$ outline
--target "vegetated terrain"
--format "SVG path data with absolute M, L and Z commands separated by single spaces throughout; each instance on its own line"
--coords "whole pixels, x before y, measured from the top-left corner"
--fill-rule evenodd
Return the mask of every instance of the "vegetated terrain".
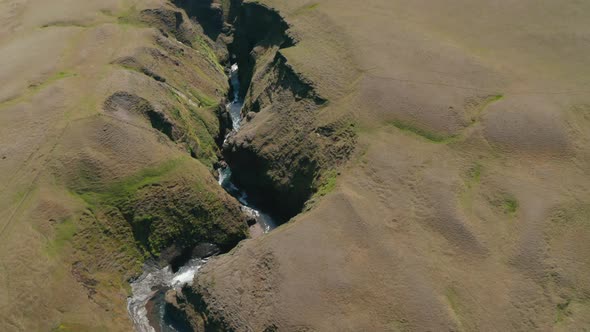
M 224 129 L 218 117 L 228 90 L 227 78 L 220 64 L 227 56 L 227 50 L 210 43 L 200 26 L 190 21 L 184 12 L 165 1 L 0 1 L 0 76 L 3 82 L 0 95 L 0 331 L 130 331 L 132 327 L 126 308 L 130 290 L 128 279 L 139 276 L 143 262 L 150 260 L 163 265 L 199 243 L 210 242 L 227 251 L 247 236 L 247 225 L 237 202 L 220 188 L 212 172 L 220 154 L 216 141 Z
M 325 176 L 306 212 L 270 234 L 245 243 L 231 253 L 208 263 L 186 295 L 199 294 L 195 302 L 208 319 L 204 324 L 242 331 L 301 331 L 582 330 L 590 325 L 590 224 L 589 140 L 590 136 L 589 3 L 574 1 L 430 1 L 266 0 L 245 2 L 246 7 L 255 6 L 278 12 L 289 26 L 286 33 L 295 42 L 278 50 L 282 61 L 313 87 L 313 93 L 296 93 L 285 74 L 283 84 L 265 83 L 271 72 L 263 70 L 273 44 L 261 42 L 251 49 L 258 70 L 246 95 L 246 110 L 257 112 L 234 139 L 236 150 L 258 151 L 263 160 L 281 160 L 271 155 L 286 154 L 306 144 L 295 140 L 291 146 L 282 139 L 314 127 L 311 136 L 322 137 L 319 123 L 351 119 L 356 149 L 348 163 Z M 298 107 L 283 111 L 284 87 L 290 88 L 298 104 L 309 102 L 313 123 L 297 126 Z M 271 167 L 270 177 L 290 173 Z M 289 131 L 280 121 L 292 124 Z M 326 102 L 315 103 L 317 96 Z
M 267 235 L 246 241 L 230 252 L 210 261 L 178 300 L 193 327 L 242 331 L 582 330 L 590 325 L 590 83 L 590 4 L 578 1 L 443 1 L 353 0 L 173 1 L 189 15 L 164 0 L 50 1 L 0 1 L 0 79 L 0 267 L 0 331 L 52 330 L 131 330 L 126 310 L 127 280 L 140 272 L 141 264 L 148 258 L 164 264 L 183 250 L 205 240 L 229 249 L 246 236 L 245 221 L 236 202 L 217 185 L 211 171 L 222 153 L 236 173 L 236 181 L 259 197 L 276 213 L 293 220 Z M 228 58 L 227 46 L 238 58 L 245 100 L 243 128 L 219 150 L 215 142 L 225 129 L 218 116 L 229 86 L 221 66 Z

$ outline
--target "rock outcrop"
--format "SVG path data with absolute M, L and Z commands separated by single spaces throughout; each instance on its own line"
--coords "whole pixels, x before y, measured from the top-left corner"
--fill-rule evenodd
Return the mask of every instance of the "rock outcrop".
M 223 154 L 234 173 L 234 181 L 258 200 L 258 204 L 277 215 L 284 221 L 299 213 L 305 204 L 328 177 L 328 172 L 346 161 L 354 149 L 355 139 L 354 123 L 343 114 L 340 120 L 320 126 L 318 119 L 328 101 L 316 91 L 312 83 L 290 65 L 281 50 L 295 45 L 296 39 L 290 33 L 289 26 L 278 12 L 266 6 L 252 2 L 241 4 L 234 25 L 233 42 L 228 46 L 236 57 L 240 70 L 241 94 L 244 98 L 243 116 L 245 122 L 240 131 L 229 138 L 223 148 Z

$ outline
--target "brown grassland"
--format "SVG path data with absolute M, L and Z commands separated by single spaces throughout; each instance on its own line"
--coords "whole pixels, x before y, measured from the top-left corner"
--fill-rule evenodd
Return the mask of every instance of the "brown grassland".
M 280 164 L 288 151 L 301 168 L 311 160 L 319 164 L 311 187 L 315 193 L 302 212 L 272 233 L 242 242 L 235 249 L 210 261 L 198 275 L 192 288 L 207 305 L 207 314 L 235 331 L 585 331 L 590 325 L 590 2 L 573 0 L 363 0 L 245 0 L 275 9 L 289 25 L 289 34 L 298 42 L 290 48 L 260 47 L 247 107 L 261 106 L 230 144 L 257 152 L 269 161 L 268 180 L 278 197 L 306 197 L 299 189 L 289 192 L 289 164 Z M 0 331 L 130 331 L 132 327 L 126 311 L 129 278 L 137 276 L 146 257 L 165 262 L 174 251 L 207 240 L 229 249 L 246 237 L 247 227 L 237 201 L 219 187 L 211 170 L 222 154 L 215 141 L 221 130 L 217 115 L 229 88 L 221 65 L 228 52 L 167 0 L 0 0 L 0 301 Z M 264 85 L 274 76 L 263 68 L 276 51 L 293 71 L 313 88 L 315 95 L 288 96 L 283 87 Z

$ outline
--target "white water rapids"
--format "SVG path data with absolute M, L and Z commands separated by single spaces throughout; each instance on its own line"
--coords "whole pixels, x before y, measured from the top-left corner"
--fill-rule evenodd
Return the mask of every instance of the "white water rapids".
M 174 332 L 178 330 L 165 321 L 165 306 L 162 296 L 168 289 L 178 289 L 192 281 L 200 268 L 207 260 L 192 259 L 174 274 L 170 266 L 161 269 L 146 265 L 142 276 L 131 283 L 132 295 L 128 300 L 128 311 L 137 332 Z M 242 204 L 242 210 L 259 224 L 263 232 L 267 233 L 276 227 L 276 222 L 267 214 L 260 211 L 250 204 L 246 193 L 235 186 L 231 181 L 231 168 L 218 169 L 219 175 L 219 184 Z M 230 81 L 233 91 L 233 100 L 225 106 L 231 117 L 233 129 L 232 133 L 238 132 L 241 124 L 241 113 L 243 102 L 239 96 L 240 86 L 238 74 L 238 64 L 233 64 L 230 70 Z M 150 301 L 154 302 L 154 311 L 157 317 L 152 317 L 155 321 L 150 321 L 147 306 Z M 158 324 L 157 329 L 151 324 Z M 160 299 L 156 299 L 158 295 Z
M 156 330 L 150 323 L 146 306 L 151 299 L 159 292 L 164 292 L 168 289 L 178 289 L 192 281 L 198 270 L 205 262 L 205 260 L 197 259 L 192 259 L 174 274 L 170 266 L 160 269 L 148 266 L 144 267 L 144 272 L 138 279 L 131 283 L 133 296 L 128 299 L 128 310 L 137 332 L 155 332 Z M 164 316 L 164 306 L 163 304 L 158 307 L 157 319 L 159 324 L 158 331 L 177 331 L 173 327 L 165 323 Z
M 227 167 L 223 169 L 219 169 L 219 184 L 223 187 L 242 204 L 241 210 L 257 222 L 265 234 L 278 226 L 271 216 L 257 209 L 249 203 L 247 194 L 235 186 L 231 181 L 231 169 Z
M 226 107 L 231 117 L 233 131 L 238 131 L 240 127 L 241 123 L 241 111 L 243 106 L 243 102 L 239 96 L 240 90 L 240 83 L 238 74 L 239 70 L 237 63 L 231 66 L 230 71 L 230 81 L 233 91 L 233 99 Z

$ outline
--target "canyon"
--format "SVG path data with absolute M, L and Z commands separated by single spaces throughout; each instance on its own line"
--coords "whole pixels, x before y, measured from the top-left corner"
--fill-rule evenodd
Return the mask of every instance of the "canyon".
M 0 77 L 5 82 L 0 93 L 0 331 L 377 331 L 584 330 L 590 323 L 590 173 L 590 87 L 589 4 L 577 1 L 479 1 L 317 0 L 126 0 L 80 1 L 0 0 Z

